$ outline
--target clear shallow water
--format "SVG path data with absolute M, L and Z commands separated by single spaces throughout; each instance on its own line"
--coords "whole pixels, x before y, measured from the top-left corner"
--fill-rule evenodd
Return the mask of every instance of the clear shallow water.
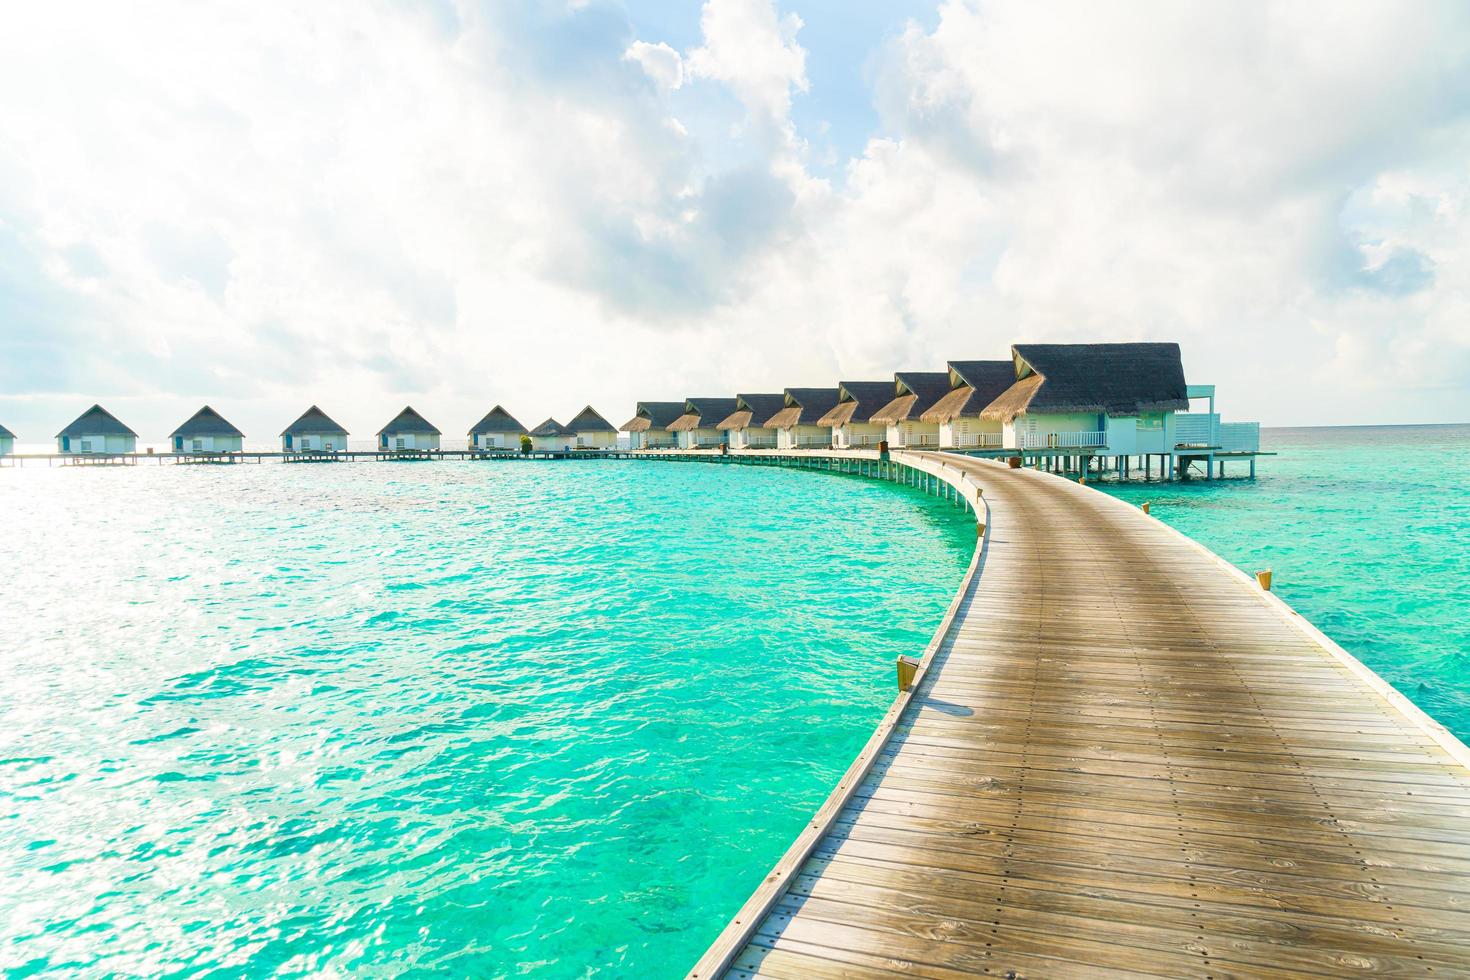
M 892 658 L 926 643 L 967 566 L 975 535 L 964 512 L 891 484 L 762 468 L 591 461 L 520 465 L 460 463 L 0 470 L 0 535 L 7 558 L 0 627 L 0 971 L 167 974 L 447 971 L 453 975 L 680 976 L 759 881 L 846 767 L 892 697 Z
M 1152 501 L 1151 512 L 1248 572 L 1272 568 L 1274 590 L 1307 618 L 1460 737 L 1470 741 L 1470 489 L 1470 425 L 1278 429 L 1262 431 L 1263 448 L 1282 454 L 1258 462 L 1258 480 L 1150 484 L 1101 484 L 1102 489 L 1131 502 Z

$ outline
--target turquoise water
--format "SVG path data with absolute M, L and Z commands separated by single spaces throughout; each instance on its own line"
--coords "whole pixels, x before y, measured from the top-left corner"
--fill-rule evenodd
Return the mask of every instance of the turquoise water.
M 1151 512 L 1249 572 L 1272 568 L 1274 590 L 1312 622 L 1462 738 L 1470 741 L 1470 530 L 1470 425 L 1442 426 L 1263 429 L 1261 448 L 1281 453 L 1258 463 L 1258 480 L 1139 485 L 1102 484 L 1107 491 L 1132 502 L 1152 501 Z
M 962 577 L 975 537 L 965 512 L 903 488 L 858 479 L 748 467 L 586 461 L 545 464 L 460 463 L 0 470 L 0 534 L 8 557 L 0 623 L 0 970 L 14 973 L 243 975 L 316 973 L 679 977 L 761 879 L 836 781 L 893 696 L 893 657 L 922 650 Z

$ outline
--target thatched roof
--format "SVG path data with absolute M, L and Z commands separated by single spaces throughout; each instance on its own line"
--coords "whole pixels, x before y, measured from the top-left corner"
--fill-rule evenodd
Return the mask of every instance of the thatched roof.
M 1177 343 L 1126 343 L 1118 344 L 1024 344 L 1012 346 L 1016 382 L 981 411 L 981 418 L 1009 421 L 1022 414 L 1056 414 L 1076 412 L 1099 412 L 1114 416 L 1130 416 L 1145 412 L 1187 410 L 1189 405 L 1180 349 Z
M 961 417 L 978 418 L 981 411 L 1010 386 L 1015 381 L 1015 369 L 1012 361 L 949 361 L 949 375 L 951 391 L 920 416 L 923 422 L 945 423 Z
M 301 435 L 308 432 L 316 433 L 320 432 L 324 435 L 347 435 L 347 430 L 336 423 L 326 413 L 316 406 L 312 406 L 302 413 L 300 418 L 283 430 L 280 435 Z
M 896 396 L 871 416 L 868 421 L 875 423 L 896 423 L 919 418 L 950 391 L 949 374 L 945 372 L 900 372 L 895 375 L 894 389 Z
M 736 398 L 687 398 L 681 415 L 666 427 L 668 431 L 689 431 L 700 428 L 713 428 L 718 422 L 727 418 L 738 409 Z
M 840 381 L 838 404 L 817 421 L 818 425 L 835 427 L 848 424 L 855 417 L 860 421 L 866 420 L 870 415 L 891 400 L 894 394 L 894 382 L 890 380 L 878 381 Z
M 574 431 L 562 425 L 553 418 L 549 418 L 530 431 L 530 435 L 534 437 L 576 436 Z
M 2 424 L 0 424 L 0 438 L 7 438 L 14 439 L 15 437 L 13 433 L 6 427 Z
M 565 428 L 570 432 L 609 432 L 616 433 L 618 430 L 605 420 L 606 419 L 591 406 L 587 405 L 579 412 Z
M 99 405 L 95 404 L 57 434 L 57 438 L 87 435 L 119 435 L 136 437 L 136 433 Z
M 313 405 L 283 431 L 280 435 L 321 434 L 335 434 L 346 436 L 348 432 L 315 405 Z
M 785 408 L 768 420 L 767 425 L 773 428 L 788 428 L 798 425 L 822 425 L 821 419 L 836 407 L 839 393 L 838 388 L 788 388 L 785 392 Z
M 228 436 L 243 437 L 243 433 L 206 404 L 172 433 L 170 438 L 191 438 L 201 436 Z
M 683 414 L 684 402 L 638 402 L 634 417 L 622 426 L 622 431 L 637 432 L 646 431 L 652 428 L 666 430 L 669 425 Z
M 507 412 L 501 405 L 497 404 L 478 422 L 470 428 L 467 434 L 471 436 L 493 433 L 503 433 L 524 434 L 528 431 L 521 423 Z
M 440 431 L 425 419 L 415 410 L 410 406 L 406 406 L 398 415 L 381 429 L 377 434 L 419 433 L 439 435 Z
M 753 393 L 736 395 L 737 410 L 717 424 L 716 428 L 723 430 L 741 430 L 751 427 L 765 427 L 768 420 L 781 411 L 785 403 L 784 393 Z

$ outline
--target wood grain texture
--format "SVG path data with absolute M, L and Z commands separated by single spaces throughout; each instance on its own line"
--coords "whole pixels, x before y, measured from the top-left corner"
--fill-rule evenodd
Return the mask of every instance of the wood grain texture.
M 769 902 L 726 972 L 729 977 L 1190 976 L 1470 976 L 1470 778 L 1465 747 L 1248 579 L 1149 516 L 1054 476 L 947 456 L 948 464 L 983 487 L 989 525 L 985 561 L 969 582 L 913 693 L 842 804 Z M 900 462 L 938 454 L 894 454 Z

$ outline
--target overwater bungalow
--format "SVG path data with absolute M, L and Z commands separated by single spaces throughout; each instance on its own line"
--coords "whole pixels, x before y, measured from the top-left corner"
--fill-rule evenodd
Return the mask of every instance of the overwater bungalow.
M 587 449 L 616 449 L 618 430 L 591 406 L 587 404 L 565 427 L 572 435 L 572 443 L 576 448 Z
M 733 449 L 752 449 L 777 448 L 777 429 L 768 425 L 768 421 L 785 407 L 785 393 L 747 393 L 737 395 L 735 411 L 717 424 L 717 428 L 727 433 L 728 446 Z
M 718 423 L 727 418 L 737 410 L 736 398 L 711 398 L 697 397 L 685 399 L 682 414 L 666 428 L 676 436 L 678 449 L 698 449 L 717 448 L 726 444 L 726 433 L 718 428 Z
M 1004 447 L 1016 449 L 1084 449 L 1119 456 L 1173 453 L 1177 444 L 1175 413 L 1189 410 L 1190 387 L 1186 382 L 1178 343 L 1111 343 L 1107 344 L 1020 344 L 1011 346 L 1013 383 L 983 409 L 980 418 L 1002 425 Z
M 948 372 L 900 372 L 895 375 L 892 399 L 869 418 L 871 423 L 880 423 L 886 426 L 885 438 L 891 448 L 937 447 L 939 443 L 939 426 L 937 422 L 926 422 L 921 419 L 938 401 L 950 392 L 950 376 Z
M 950 391 L 920 416 L 920 421 L 938 424 L 939 447 L 944 448 L 999 448 L 1002 444 L 1002 424 L 994 419 L 981 419 L 981 412 L 1015 381 L 1014 364 L 1008 360 L 997 361 L 951 361 L 948 365 Z
M 318 406 L 312 405 L 280 434 L 282 451 L 289 453 L 330 453 L 346 451 L 348 432 L 323 412 Z
M 836 407 L 839 395 L 838 388 L 787 388 L 784 393 L 784 406 L 781 412 L 771 418 L 766 424 L 777 429 L 778 437 L 777 445 L 779 449 L 831 448 L 833 436 L 831 426 L 821 424 L 821 419 Z
M 478 422 L 467 432 L 471 449 L 519 449 L 520 437 L 528 433 L 527 429 L 498 403 Z
M 630 449 L 672 448 L 677 445 L 676 435 L 667 428 L 684 413 L 685 402 L 640 402 L 636 406 L 635 416 L 621 427 L 630 437 Z
M 236 453 L 242 450 L 243 434 L 240 430 L 217 413 L 212 407 L 205 405 L 175 430 L 170 436 L 172 452 L 193 454 Z
M 377 433 L 379 450 L 392 451 L 427 451 L 440 449 L 440 431 L 410 406 L 406 407 Z
M 136 451 L 136 433 L 99 405 L 94 405 L 61 431 L 57 436 L 58 451 L 63 454 L 113 454 L 132 453 Z
M 15 438 L 12 432 L 3 425 L 0 425 L 0 455 L 6 455 L 13 454 Z
M 843 449 L 876 445 L 886 437 L 886 424 L 868 422 L 868 418 L 893 398 L 894 385 L 891 380 L 878 381 L 844 381 L 839 384 L 837 405 L 818 420 L 818 425 L 830 427 L 832 431 L 832 448 Z
M 553 418 L 549 418 L 531 430 L 532 448 L 537 451 L 562 451 L 570 449 L 575 443 L 575 432 L 559 423 Z

